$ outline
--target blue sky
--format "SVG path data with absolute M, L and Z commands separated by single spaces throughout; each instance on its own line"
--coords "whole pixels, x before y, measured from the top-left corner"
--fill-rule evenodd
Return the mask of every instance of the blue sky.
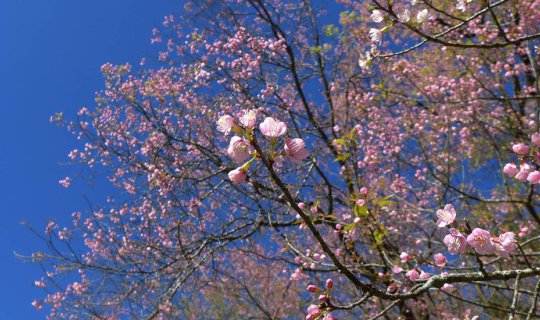
M 93 106 L 94 93 L 103 87 L 99 69 L 105 62 L 137 64 L 142 57 L 152 56 L 155 51 L 149 43 L 152 28 L 160 25 L 163 16 L 180 11 L 181 1 L 173 0 L 0 0 L 0 197 L 2 222 L 0 229 L 0 270 L 3 278 L 0 293 L 0 320 L 45 318 L 45 313 L 37 313 L 30 304 L 34 298 L 42 296 L 42 292 L 33 286 L 33 281 L 41 276 L 38 265 L 24 264 L 17 260 L 13 253 L 29 254 L 44 247 L 20 222 L 27 221 L 41 231 L 50 217 L 58 221 L 68 221 L 71 212 L 85 209 L 84 194 L 97 203 L 103 203 L 102 193 L 76 181 L 71 189 L 65 189 L 58 184 L 58 180 L 74 172 L 75 168 L 58 165 L 67 160 L 68 152 L 79 144 L 65 129 L 49 124 L 49 116 L 62 110 L 67 119 L 72 118 L 81 106 Z

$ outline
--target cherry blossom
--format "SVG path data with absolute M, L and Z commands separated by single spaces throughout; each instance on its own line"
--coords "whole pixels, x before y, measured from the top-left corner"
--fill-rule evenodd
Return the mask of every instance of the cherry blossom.
M 285 145 L 284 147 L 285 153 L 290 160 L 294 163 L 296 163 L 302 160 L 307 157 L 309 153 L 305 148 L 305 144 L 303 140 L 299 138 L 290 139 L 290 138 L 285 140 Z
M 253 151 L 253 149 L 248 140 L 237 136 L 233 136 L 230 141 L 229 146 L 227 150 L 228 155 L 237 162 L 241 162 L 245 160 L 250 156 Z
M 373 11 L 371 15 L 371 20 L 376 23 L 379 23 L 383 21 L 384 19 L 384 17 L 383 13 L 379 10 L 373 10 Z
M 482 254 L 491 254 L 495 252 L 496 248 L 492 240 L 489 232 L 485 230 L 479 228 L 475 228 L 467 238 L 467 242 L 470 246 L 474 248 L 477 253 Z
M 456 212 L 452 204 L 448 204 L 443 208 L 445 209 L 441 209 L 437 210 L 436 214 L 438 218 L 437 222 L 436 223 L 438 227 L 444 227 L 453 223 L 456 217 Z
M 254 110 L 242 110 L 240 114 L 239 119 L 240 123 L 246 128 L 252 129 L 255 127 L 256 123 L 257 112 Z
M 276 138 L 281 136 L 287 133 L 287 127 L 284 122 L 282 122 L 270 117 L 266 117 L 259 127 L 263 135 L 270 138 Z
M 229 179 L 235 184 L 241 184 L 245 182 L 247 175 L 246 176 L 246 171 L 242 168 L 238 168 L 233 170 L 228 173 Z
M 451 233 L 445 236 L 443 241 L 446 246 L 447 246 L 449 253 L 455 255 L 460 254 L 464 254 L 466 250 L 467 243 L 467 239 L 457 230 L 453 228 L 449 230 L 450 232 Z
M 508 163 L 504 166 L 503 171 L 503 173 L 508 176 L 510 177 L 514 177 L 519 171 L 515 163 Z
M 443 267 L 445 266 L 447 261 L 446 257 L 442 254 L 440 253 L 438 253 L 434 255 L 435 265 L 439 267 Z
M 526 155 L 529 153 L 530 149 L 530 147 L 523 143 L 519 143 L 512 145 L 512 151 L 519 155 Z
M 234 118 L 229 115 L 223 115 L 218 119 L 217 124 L 217 130 L 224 133 L 226 135 L 228 135 L 232 129 L 235 124 L 234 123 Z
M 497 254 L 501 256 L 502 257 L 508 257 L 512 254 L 514 253 L 517 248 L 517 242 L 515 238 L 515 234 L 512 232 L 507 232 L 502 234 L 498 237 L 493 237 L 493 241 L 495 245 Z

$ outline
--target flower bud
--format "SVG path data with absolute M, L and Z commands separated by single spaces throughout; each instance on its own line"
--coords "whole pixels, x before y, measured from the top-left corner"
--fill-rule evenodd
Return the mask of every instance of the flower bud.
M 326 281 L 326 285 L 327 289 L 331 289 L 333 286 L 333 280 L 331 279 L 327 279 Z
M 307 288 L 308 291 L 312 293 L 315 293 L 318 289 L 318 287 L 314 285 L 309 285 Z

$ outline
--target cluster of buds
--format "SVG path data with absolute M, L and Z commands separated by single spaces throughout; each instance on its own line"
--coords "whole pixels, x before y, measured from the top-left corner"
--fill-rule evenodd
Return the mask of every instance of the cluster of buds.
M 307 309 L 308 314 L 305 319 L 308 320 L 338 320 L 333 315 L 329 313 L 331 311 L 329 307 L 328 303 L 330 299 L 330 293 L 333 286 L 333 279 L 328 279 L 325 284 L 326 288 L 324 291 L 320 288 L 315 285 L 309 285 L 306 290 L 315 295 L 319 295 L 318 299 L 320 303 L 319 305 L 311 304 Z
M 511 146 L 512 151 L 520 157 L 520 168 L 514 163 L 507 163 L 503 169 L 503 173 L 509 177 L 513 177 L 522 182 L 526 182 L 527 181 L 532 184 L 540 184 L 540 171 L 537 169 L 540 165 L 540 133 L 537 132 L 531 135 L 530 146 L 527 144 L 522 142 L 514 144 Z M 527 163 L 528 159 L 532 163 Z
M 252 163 L 257 157 L 257 153 L 255 149 L 255 134 L 254 130 L 257 122 L 257 112 L 253 110 L 242 110 L 236 119 L 229 115 L 224 115 L 219 118 L 217 122 L 217 130 L 227 135 L 232 131 L 237 134 L 231 138 L 227 151 L 230 158 L 239 163 L 246 161 L 249 157 L 251 159 L 239 167 L 233 170 L 228 173 L 229 179 L 235 184 L 241 184 L 245 182 L 247 177 L 247 173 Z M 287 127 L 285 123 L 270 117 L 266 117 L 259 127 L 261 134 L 270 140 L 271 148 L 270 156 L 272 160 L 279 155 L 283 155 L 289 158 L 293 163 L 297 163 L 307 157 L 309 154 L 305 147 L 305 142 L 299 138 L 288 138 L 284 141 L 283 150 L 280 154 L 274 152 L 277 146 L 278 138 L 287 134 Z

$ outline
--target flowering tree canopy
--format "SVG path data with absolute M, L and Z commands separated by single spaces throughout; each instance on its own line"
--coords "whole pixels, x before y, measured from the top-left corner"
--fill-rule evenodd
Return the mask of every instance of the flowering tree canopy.
M 55 318 L 130 319 L 478 319 L 533 319 L 539 317 L 540 227 L 540 99 L 539 84 L 540 2 L 535 0 L 394 0 L 339 1 L 293 0 L 207 0 L 186 3 L 181 15 L 167 16 L 152 38 L 160 59 L 137 66 L 104 64 L 105 88 L 97 94 L 95 107 L 81 109 L 76 120 L 51 119 L 68 127 L 85 145 L 69 154 L 71 160 L 96 173 L 105 172 L 116 189 L 105 205 L 73 215 L 73 225 L 61 227 L 51 220 L 42 236 L 51 251 L 36 253 L 30 258 L 44 267 L 44 276 L 35 283 L 48 293 L 33 304 Z M 77 177 L 60 181 L 66 188 Z

